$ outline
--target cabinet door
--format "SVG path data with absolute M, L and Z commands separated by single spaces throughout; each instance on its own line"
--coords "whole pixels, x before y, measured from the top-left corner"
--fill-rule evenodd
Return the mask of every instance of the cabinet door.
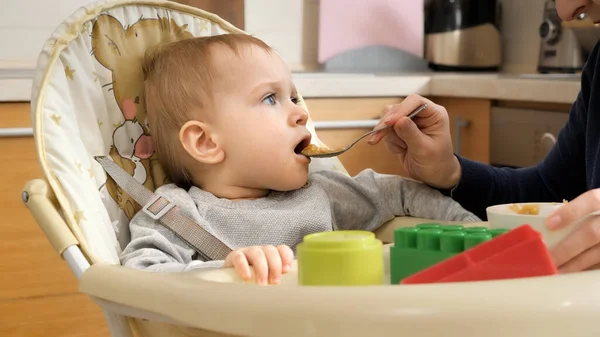
M 340 147 L 345 146 L 373 128 L 379 119 L 385 106 L 401 102 L 403 98 L 311 98 L 306 101 L 311 117 L 315 123 L 318 137 L 326 144 L 331 147 Z M 369 145 L 364 138 L 350 150 L 338 157 L 350 175 L 354 175 L 367 168 L 371 168 L 379 173 L 398 174 L 403 174 L 397 163 L 397 157 L 388 150 L 385 144 Z
M 87 296 L 78 292 L 76 279 L 66 264 L 54 250 L 42 231 L 21 201 L 21 192 L 26 182 L 32 179 L 43 178 L 35 149 L 33 137 L 28 135 L 19 137 L 7 136 L 18 128 L 27 128 L 31 127 L 29 107 L 29 103 L 0 103 L 0 163 L 0 175 L 3 180 L 0 186 L 0 209 L 4 212 L 0 226 L 0 255 L 3 259 L 0 277 L 0 336 L 109 336 L 108 330 L 101 311 Z
M 568 109 L 558 111 L 512 107 L 492 107 L 491 122 L 492 127 L 490 145 L 490 162 L 498 166 L 526 167 L 536 165 L 545 158 L 556 142 L 558 134 L 568 121 L 569 116 Z
M 455 98 L 451 97 L 428 97 L 435 103 L 445 107 L 449 115 L 450 131 L 455 153 L 469 159 L 484 163 L 489 164 L 490 160 L 490 136 L 491 114 L 491 101 L 487 99 Z

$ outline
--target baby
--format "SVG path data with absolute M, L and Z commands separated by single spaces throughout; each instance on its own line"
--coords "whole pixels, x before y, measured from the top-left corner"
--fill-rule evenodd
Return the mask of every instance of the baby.
M 198 268 L 233 267 L 242 278 L 249 279 L 251 267 L 259 284 L 278 283 L 282 274 L 288 271 L 294 256 L 295 247 L 309 233 L 347 229 L 373 231 L 396 216 L 410 216 L 467 222 L 480 220 L 457 203 L 422 183 L 396 176 L 378 174 L 369 169 L 353 177 L 333 171 L 325 171 L 309 174 L 310 159 L 299 153 L 312 141 L 306 126 L 308 114 L 300 105 L 290 70 L 276 52 L 259 39 L 244 34 L 229 34 L 218 36 L 187 39 L 162 46 L 147 54 L 144 66 L 144 95 L 151 134 L 162 166 L 173 183 L 158 188 L 156 193 L 178 205 L 183 213 L 194 220 L 233 249 L 224 261 L 202 261 L 194 250 L 157 221 L 140 211 L 130 222 L 131 241 L 120 256 L 124 266 L 154 271 L 186 271 Z

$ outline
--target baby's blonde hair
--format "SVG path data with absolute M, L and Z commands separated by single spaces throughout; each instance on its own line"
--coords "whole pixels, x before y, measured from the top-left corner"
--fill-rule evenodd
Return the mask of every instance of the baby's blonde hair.
M 269 46 L 259 39 L 245 34 L 224 34 L 214 36 L 185 39 L 159 46 L 146 52 L 143 64 L 144 83 L 143 88 L 143 101 L 145 105 L 151 135 L 158 158 L 168 178 L 174 183 L 183 187 L 190 187 L 193 183 L 191 174 L 186 166 L 188 155 L 184 150 L 179 140 L 179 131 L 186 122 L 197 117 L 196 112 L 209 106 L 212 98 L 210 89 L 217 75 L 212 63 L 214 46 L 220 45 L 228 48 L 240 57 L 240 47 L 247 46 L 257 46 L 266 51 L 272 50 Z

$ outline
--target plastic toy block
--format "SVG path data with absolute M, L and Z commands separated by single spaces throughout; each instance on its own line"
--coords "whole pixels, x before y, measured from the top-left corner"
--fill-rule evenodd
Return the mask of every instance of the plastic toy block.
M 422 271 L 404 279 L 401 284 L 456 282 L 476 281 L 543 276 L 557 274 L 557 269 L 553 262 L 540 233 L 536 231 L 529 225 L 523 225 L 505 234 L 486 242 Z
M 390 284 L 398 284 L 402 280 L 407 277 L 467 250 L 479 244 L 490 240 L 495 237 L 508 231 L 508 229 L 488 229 L 484 227 L 465 227 L 461 225 L 442 225 L 435 223 L 424 223 L 414 227 L 398 228 L 394 231 L 394 245 L 390 247 Z

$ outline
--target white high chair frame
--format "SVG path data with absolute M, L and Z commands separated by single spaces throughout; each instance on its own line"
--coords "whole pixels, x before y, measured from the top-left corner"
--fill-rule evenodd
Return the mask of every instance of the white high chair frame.
M 112 337 L 155 336 L 239 336 L 272 337 L 286 335 L 294 337 L 323 336 L 397 336 L 399 332 L 419 336 L 437 336 L 442 334 L 447 337 L 484 336 L 528 336 L 563 337 L 567 335 L 583 337 L 600 335 L 600 270 L 567 275 L 512 280 L 407 286 L 387 285 L 372 287 L 300 287 L 295 284 L 296 268 L 283 278 L 283 285 L 264 287 L 244 283 L 229 269 L 206 272 L 194 272 L 170 274 L 145 272 L 122 267 L 109 258 L 98 258 L 97 251 L 87 241 L 95 239 L 96 232 L 83 232 L 75 220 L 71 200 L 67 200 L 65 181 L 57 179 L 49 168 L 43 144 L 52 125 L 44 125 L 44 84 L 51 75 L 43 65 L 39 70 L 41 88 L 34 87 L 32 94 L 32 111 L 38 156 L 46 177 L 29 181 L 23 189 L 22 199 L 56 251 L 67 263 L 79 281 L 80 290 L 102 307 Z M 197 9 L 170 2 L 117 0 L 99 2 L 80 9 L 63 23 L 63 34 L 52 43 L 65 46 L 81 33 L 81 24 L 108 9 L 129 6 L 153 6 L 200 16 L 235 31 L 235 28 L 213 15 Z M 404 218 L 391 221 L 377 232 L 378 237 L 390 243 L 394 227 L 415 225 L 425 219 Z M 94 220 L 103 223 L 107 220 L 98 215 Z

